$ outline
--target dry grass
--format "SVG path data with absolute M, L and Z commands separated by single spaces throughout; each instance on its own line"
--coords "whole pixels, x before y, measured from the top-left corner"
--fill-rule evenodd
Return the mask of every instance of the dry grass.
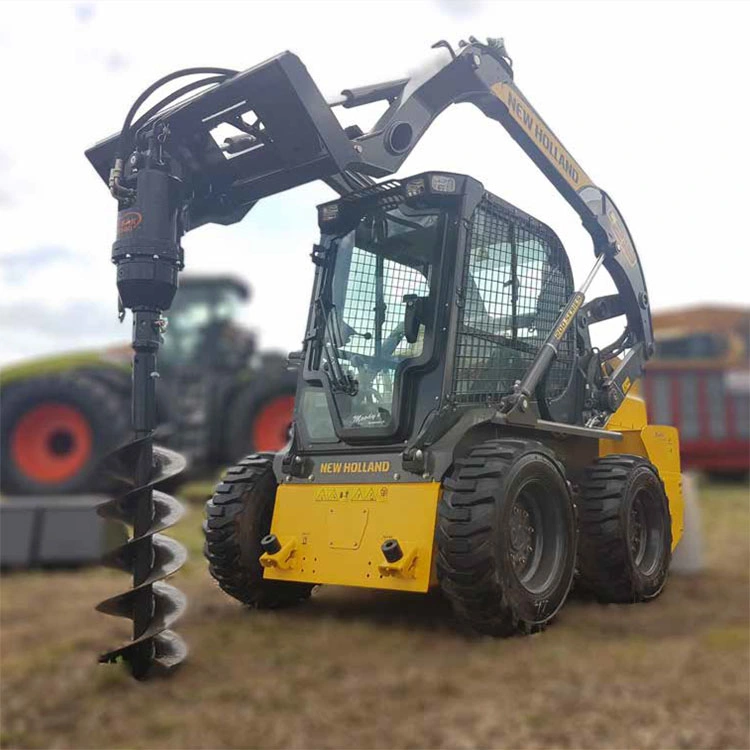
M 171 679 L 141 685 L 130 680 L 121 668 L 95 665 L 96 651 L 118 641 L 122 624 L 92 612 L 93 603 L 115 591 L 124 579 L 115 572 L 100 571 L 12 574 L 2 580 L 2 746 L 7 747 L 121 748 L 312 747 L 338 748 L 403 747 L 747 748 L 750 744 L 748 701 L 749 644 L 748 639 L 748 496 L 743 487 L 704 487 L 702 502 L 707 548 L 708 571 L 693 579 L 673 577 L 662 597 L 644 606 L 608 606 L 572 599 L 546 634 L 508 640 L 472 639 L 456 632 L 440 599 L 335 589 L 320 590 L 308 606 L 281 613 L 248 613 L 213 586 L 197 554 L 177 581 L 192 603 L 180 629 L 193 647 L 189 662 Z M 199 510 L 193 511 L 180 532 L 194 554 L 200 550 Z

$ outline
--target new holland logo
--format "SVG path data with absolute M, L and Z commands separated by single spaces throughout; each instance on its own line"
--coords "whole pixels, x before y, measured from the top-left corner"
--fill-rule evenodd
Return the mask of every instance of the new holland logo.
M 590 179 L 570 154 L 562 145 L 531 105 L 511 83 L 500 82 L 493 85 L 491 89 L 497 98 L 504 104 L 514 121 L 522 128 L 569 185 L 578 191 L 584 186 L 592 184 Z
M 319 469 L 321 474 L 362 473 L 386 473 L 390 471 L 390 461 L 355 461 L 353 462 L 325 462 L 321 463 Z

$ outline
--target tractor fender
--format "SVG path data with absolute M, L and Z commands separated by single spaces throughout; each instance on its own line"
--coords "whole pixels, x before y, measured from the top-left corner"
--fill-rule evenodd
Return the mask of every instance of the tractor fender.
M 66 374 L 85 369 L 87 373 L 114 372 L 123 373 L 128 379 L 130 367 L 127 361 L 120 362 L 118 358 L 101 352 L 89 351 L 45 357 L 10 365 L 0 369 L 0 387 L 8 387 L 28 380 L 32 378 L 48 375 Z

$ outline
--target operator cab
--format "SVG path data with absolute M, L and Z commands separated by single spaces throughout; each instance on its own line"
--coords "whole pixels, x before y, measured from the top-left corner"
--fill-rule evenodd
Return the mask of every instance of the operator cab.
M 234 324 L 240 308 L 249 299 L 249 290 L 246 284 L 234 277 L 188 276 L 181 279 L 180 292 L 176 297 L 168 315 L 169 335 L 165 337 L 160 354 L 160 364 L 167 369 L 181 367 L 220 370 L 233 370 L 248 360 L 254 348 L 254 337 Z
M 563 247 L 551 228 L 489 193 L 475 179 L 458 174 L 428 173 L 401 180 L 391 180 L 318 207 L 321 241 L 312 254 L 317 267 L 296 411 L 298 448 L 327 450 L 366 443 L 393 446 L 415 436 L 439 414 L 459 414 L 469 409 L 494 410 L 523 376 L 574 290 L 572 274 Z M 557 360 L 547 376 L 542 397 L 557 421 L 574 421 L 576 394 L 574 384 L 575 325 L 564 335 Z

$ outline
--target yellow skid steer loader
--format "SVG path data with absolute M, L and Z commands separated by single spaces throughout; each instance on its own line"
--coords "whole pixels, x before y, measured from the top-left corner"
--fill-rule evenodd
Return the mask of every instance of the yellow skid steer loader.
M 121 304 L 134 311 L 134 442 L 123 448 L 116 463 L 125 493 L 111 504 L 110 513 L 134 523 L 134 537 L 114 562 L 134 575 L 134 589 L 103 604 L 103 610 L 134 619 L 133 640 L 102 659 L 126 658 L 137 675 L 181 661 L 185 647 L 168 628 L 183 608 L 179 594 L 159 581 L 180 566 L 181 554 L 157 532 L 166 524 L 168 499 L 152 485 L 178 468 L 176 458 L 151 445 L 156 362 L 164 311 L 170 307 L 183 263 L 181 235 L 203 224 L 238 222 L 260 198 L 321 178 L 341 196 L 318 207 L 320 238 L 312 250 L 315 276 L 302 350 L 289 356 L 298 374 L 292 435 L 284 451 L 249 456 L 228 471 L 207 506 L 206 551 L 211 573 L 227 593 L 252 607 L 277 607 L 305 600 L 316 585 L 337 584 L 422 593 L 439 586 L 460 619 L 482 634 L 503 635 L 541 630 L 563 605 L 574 578 L 602 601 L 635 602 L 653 598 L 661 592 L 683 526 L 677 431 L 650 425 L 636 384 L 654 347 L 649 299 L 634 242 L 613 200 L 596 186 L 520 91 L 502 40 L 470 40 L 455 49 L 440 41 L 443 65 L 422 76 L 344 91 L 326 102 L 299 59 L 288 51 L 242 73 L 219 68 L 188 69 L 159 80 L 134 103 L 120 133 L 90 149 L 87 155 L 119 203 L 118 235 L 113 250 Z M 579 214 L 593 241 L 595 262 L 587 278 L 576 287 L 565 250 L 551 228 L 483 188 L 473 177 L 436 170 L 401 179 L 391 178 L 439 113 L 453 103 L 471 103 L 505 128 Z M 340 125 L 333 110 L 384 101 L 386 111 L 369 131 Z M 623 316 L 623 334 L 603 350 L 591 346 L 590 325 Z M 157 87 L 188 74 L 206 76 L 181 87 L 136 119 L 138 108 Z M 587 290 L 602 265 L 614 280 L 618 293 L 586 302 Z M 234 133 L 221 142 L 214 135 L 219 126 Z

